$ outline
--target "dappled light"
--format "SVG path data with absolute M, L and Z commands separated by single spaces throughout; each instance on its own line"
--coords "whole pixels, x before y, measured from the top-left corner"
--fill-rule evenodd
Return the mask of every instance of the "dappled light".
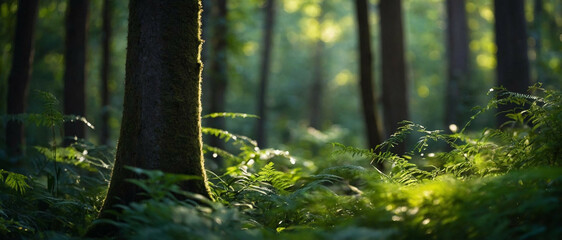
M 211 0 L 168 1 L 0 0 L 0 132 L 0 239 L 393 239 L 559 239 L 562 232 L 562 44 L 562 2 L 553 0 L 249 0 L 245 1 Z

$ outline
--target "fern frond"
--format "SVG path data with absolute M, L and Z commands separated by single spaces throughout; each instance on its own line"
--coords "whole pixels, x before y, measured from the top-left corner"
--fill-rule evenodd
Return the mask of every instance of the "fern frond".
M 222 112 L 218 112 L 216 113 L 212 113 L 202 116 L 202 118 L 216 118 L 220 117 L 231 118 L 259 118 L 259 116 L 250 114 L 240 113 Z
M 66 122 L 71 122 L 78 121 L 83 123 L 87 126 L 92 129 L 96 129 L 95 128 L 85 117 L 74 115 L 64 115 L 63 117 L 63 121 Z
M 257 148 L 257 143 L 256 141 L 245 136 L 233 134 L 227 131 L 219 129 L 204 127 L 201 130 L 203 134 L 206 134 L 215 136 L 225 140 L 227 142 L 231 139 L 237 143 L 241 143 L 244 144 L 248 143 L 253 146 Z
M 11 189 L 23 194 L 25 193 L 27 189 L 31 188 L 26 181 L 27 181 L 28 178 L 24 175 L 0 169 L 0 181 L 4 182 L 5 185 Z

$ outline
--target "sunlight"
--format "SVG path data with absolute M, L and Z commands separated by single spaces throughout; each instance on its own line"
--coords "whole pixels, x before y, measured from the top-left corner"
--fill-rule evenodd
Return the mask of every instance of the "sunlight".
M 296 12 L 299 9 L 302 2 L 303 1 L 297 0 L 287 0 L 283 1 L 283 8 L 285 12 L 290 13 Z
M 493 12 L 490 8 L 486 7 L 482 7 L 479 11 L 480 16 L 486 20 L 486 21 L 491 22 L 494 20 L 494 16 Z
M 560 65 L 560 60 L 558 58 L 554 57 L 549 60 L 548 64 L 551 69 L 557 69 Z
M 257 49 L 257 43 L 252 41 L 250 41 L 244 44 L 242 49 L 244 53 L 246 56 L 250 56 L 254 54 Z
M 456 124 L 450 124 L 449 127 L 450 131 L 454 133 L 456 133 L 458 130 L 458 128 Z
M 321 38 L 323 42 L 329 43 L 334 42 L 339 39 L 339 38 L 341 34 L 341 29 L 339 25 L 332 21 L 325 21 L 322 25 L 322 29 Z
M 430 93 L 430 91 L 428 87 L 424 85 L 422 85 L 417 88 L 417 93 L 419 97 L 424 98 L 428 97 Z
M 309 39 L 310 39 L 314 40 L 318 38 L 320 34 L 320 30 L 319 29 L 320 27 L 318 21 L 314 18 L 304 18 L 299 21 L 300 28 L 304 30 L 304 35 Z
M 353 75 L 352 74 L 348 69 L 342 71 L 335 76 L 334 81 L 335 82 L 337 86 L 343 86 L 348 84 L 351 83 Z
M 303 9 L 304 13 L 310 17 L 317 17 L 321 14 L 321 10 L 319 5 L 315 4 L 307 4 Z
M 494 69 L 496 66 L 496 58 L 492 55 L 482 53 L 477 56 L 477 63 L 480 67 L 488 69 Z

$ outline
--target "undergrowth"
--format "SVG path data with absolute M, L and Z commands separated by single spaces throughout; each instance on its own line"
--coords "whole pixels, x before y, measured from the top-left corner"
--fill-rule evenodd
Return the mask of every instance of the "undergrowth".
M 562 233 L 562 211 L 560 202 L 562 198 L 562 94 L 557 91 L 548 91 L 536 86 L 531 88 L 532 95 L 514 94 L 499 88 L 489 92 L 496 96 L 488 105 L 478 109 L 467 125 L 480 114 L 506 104 L 517 104 L 515 108 L 505 114 L 511 119 L 498 129 L 485 129 L 478 133 L 468 132 L 466 126 L 457 132 L 449 133 L 439 130 L 431 130 L 411 122 L 404 122 L 398 131 L 375 149 L 364 149 L 339 143 L 326 144 L 331 135 L 308 130 L 298 142 L 313 147 L 315 155 L 295 156 L 287 151 L 259 148 L 254 140 L 219 129 L 203 128 L 203 133 L 219 137 L 230 143 L 234 151 L 203 146 L 209 162 L 219 155 L 229 166 L 221 172 L 208 172 L 214 203 L 179 188 L 175 183 L 190 176 L 174 175 L 134 168 L 129 169 L 147 177 L 143 180 L 133 180 L 149 197 L 145 200 L 120 207 L 121 211 L 115 212 L 118 220 L 95 220 L 115 225 L 121 230 L 116 238 L 133 239 L 512 239 L 557 239 Z M 65 149 L 57 146 L 37 147 L 24 159 L 30 163 L 25 172 L 0 171 L 1 188 L 0 207 L 0 236 L 12 239 L 45 238 L 79 238 L 95 218 L 106 189 L 112 156 L 108 149 L 81 142 Z M 396 154 L 389 150 L 414 132 L 422 135 L 408 153 Z M 250 115 L 217 112 L 206 117 L 255 117 Z M 449 150 L 441 152 L 429 152 L 431 144 L 448 144 Z M 61 126 L 61 114 L 50 127 Z M 384 172 L 376 168 L 378 162 L 388 166 Z M 39 122 L 46 121 L 48 115 L 37 115 Z M 189 200 L 177 200 L 183 194 Z

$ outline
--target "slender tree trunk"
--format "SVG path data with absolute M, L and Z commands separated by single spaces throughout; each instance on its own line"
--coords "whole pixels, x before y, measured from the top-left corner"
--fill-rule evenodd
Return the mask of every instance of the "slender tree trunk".
M 404 44 L 401 0 L 381 0 L 379 4 L 381 35 L 382 69 L 382 83 L 384 115 L 384 123 L 387 137 L 397 130 L 401 121 L 408 120 L 407 88 L 406 71 L 404 55 Z M 397 153 L 404 153 L 406 144 L 402 143 L 395 147 L 393 151 Z
M 533 12 L 534 14 L 534 20 L 533 24 L 534 28 L 534 39 L 535 43 L 534 47 L 535 53 L 535 60 L 536 78 L 536 82 L 543 82 L 543 77 L 542 70 L 540 66 L 542 55 L 542 40 L 541 36 L 542 32 L 543 12 L 543 0 L 534 0 Z
M 202 29 L 202 33 L 201 37 L 204 42 L 202 46 L 201 55 L 201 60 L 205 66 L 209 63 L 210 49 L 211 47 L 209 41 L 210 33 L 213 29 L 211 25 L 210 15 L 212 10 L 210 6 L 214 5 L 210 2 L 214 0 L 202 0 L 202 11 L 201 15 Z M 202 80 L 203 78 L 202 87 L 202 114 L 206 114 L 210 113 L 209 108 L 210 101 L 209 97 L 210 93 L 210 81 L 207 81 L 210 75 L 208 67 L 204 67 L 202 74 Z M 208 141 L 207 138 L 209 136 L 204 136 L 204 142 Z M 203 124 L 208 125 L 208 119 L 206 119 Z
M 89 0 L 70 0 L 68 3 L 66 21 L 66 34 L 65 57 L 64 86 L 64 114 L 71 115 L 85 116 L 86 110 L 85 102 L 86 60 L 86 38 L 88 26 L 87 22 L 88 16 Z M 75 121 L 64 123 L 65 145 L 68 145 L 74 142 L 76 138 L 85 138 L 86 127 L 82 122 Z
M 200 176 L 202 180 L 192 180 L 179 184 L 184 190 L 210 197 L 206 179 L 202 149 L 200 116 L 201 112 L 201 76 L 202 64 L 200 60 L 200 18 L 201 1 L 159 1 L 131 0 L 129 7 L 129 24 L 124 103 L 122 123 L 114 167 L 106 199 L 103 206 L 101 216 L 108 217 L 107 210 L 112 209 L 118 204 L 125 204 L 142 199 L 139 188 L 126 180 L 140 177 L 123 167 L 130 166 L 146 169 L 157 169 L 167 173 L 183 174 Z
M 12 59 L 12 66 L 9 74 L 8 83 L 7 114 L 20 114 L 25 112 L 26 108 L 33 60 L 34 48 L 34 35 L 38 11 L 38 0 L 19 0 L 18 6 L 15 35 L 14 38 L 14 49 Z M 23 147 L 25 142 L 23 126 L 20 122 L 14 121 L 8 121 L 6 128 L 6 144 L 8 156 L 21 156 L 23 153 Z
M 101 77 L 102 87 L 101 91 L 102 101 L 102 118 L 100 138 L 100 144 L 108 145 L 109 135 L 109 127 L 108 123 L 109 115 L 109 90 L 108 86 L 110 73 L 111 60 L 110 55 L 110 45 L 112 33 L 111 32 L 111 14 L 112 8 L 110 0 L 104 0 L 103 4 L 102 17 L 102 52 L 101 73 Z
M 466 98 L 467 85 L 469 70 L 469 63 L 468 34 L 465 5 L 465 0 L 446 0 L 447 24 L 447 42 L 448 64 L 448 77 L 446 93 L 446 107 L 445 120 L 446 126 L 453 124 L 461 126 L 462 112 L 464 99 Z
M 530 83 L 530 79 L 527 42 L 526 22 L 524 12 L 524 0 L 494 0 L 495 26 L 495 31 L 497 50 L 497 84 L 503 86 L 509 91 L 521 93 L 525 93 Z M 498 126 L 509 119 L 504 114 L 498 114 L 497 121 Z M 500 113 L 512 109 L 515 105 L 500 106 L 498 110 Z
M 373 59 L 371 45 L 371 37 L 369 19 L 369 9 L 367 0 L 356 0 L 355 3 L 358 29 L 360 72 L 360 84 L 361 100 L 366 131 L 368 147 L 373 149 L 382 142 L 381 139 L 382 133 L 380 120 L 377 109 L 376 93 L 374 85 L 373 68 Z M 383 164 L 378 163 L 376 167 L 383 171 Z
M 313 59 L 313 76 L 312 83 L 310 91 L 310 98 L 309 125 L 316 129 L 321 129 L 322 119 L 322 110 L 323 104 L 322 100 L 323 96 L 324 80 L 323 72 L 324 72 L 323 64 L 324 52 L 325 44 L 321 38 L 322 37 L 318 37 L 315 47 Z M 321 12 L 317 19 L 320 26 L 322 26 L 323 21 L 325 13 L 325 0 L 323 0 L 320 5 L 321 5 Z
M 266 126 L 267 120 L 267 106 L 266 102 L 267 88 L 270 69 L 271 61 L 271 52 L 273 43 L 273 33 L 275 14 L 275 0 L 266 0 L 264 11 L 265 16 L 265 20 L 263 29 L 264 33 L 263 38 L 261 67 L 260 72 L 260 80 L 258 100 L 258 113 L 259 117 L 257 125 L 257 142 L 262 148 L 267 146 Z
M 209 75 L 210 91 L 210 98 L 209 111 L 212 113 L 225 111 L 225 98 L 228 81 L 227 64 L 227 34 L 228 30 L 227 25 L 227 0 L 217 0 L 212 6 L 211 12 L 212 26 L 212 38 L 210 38 L 210 45 L 211 55 L 209 59 L 210 67 Z M 212 118 L 208 120 L 209 127 L 220 129 L 225 129 L 225 125 L 224 118 Z M 224 141 L 217 137 L 211 136 L 210 139 L 209 145 L 219 148 L 224 149 Z M 223 159 L 219 158 L 216 158 L 216 162 L 219 167 L 223 167 Z

